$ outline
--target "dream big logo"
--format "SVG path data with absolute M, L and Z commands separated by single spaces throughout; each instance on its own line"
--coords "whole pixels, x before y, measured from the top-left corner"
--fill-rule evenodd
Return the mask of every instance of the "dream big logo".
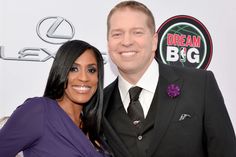
M 180 16 L 175 16 L 165 21 L 160 27 L 157 32 L 158 34 L 158 42 L 156 54 L 159 59 L 164 63 L 167 64 L 180 66 L 197 68 L 206 69 L 210 62 L 212 55 L 212 41 L 209 33 L 205 26 L 197 19 L 190 16 L 182 15 L 178 15 Z

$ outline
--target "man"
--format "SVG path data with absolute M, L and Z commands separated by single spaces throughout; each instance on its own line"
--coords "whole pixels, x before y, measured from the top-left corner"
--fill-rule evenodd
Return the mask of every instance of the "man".
M 212 72 L 208 71 L 169 66 L 162 63 L 155 59 L 155 52 L 157 48 L 157 35 L 155 31 L 155 24 L 153 16 L 149 9 L 141 3 L 134 1 L 123 1 L 114 7 L 108 15 L 107 24 L 108 30 L 107 34 L 109 54 L 112 60 L 117 66 L 119 73 L 118 78 L 105 89 L 103 121 L 103 127 L 105 136 L 109 145 L 114 153 L 115 157 L 218 157 L 236 157 L 236 145 L 235 134 L 223 100 L 222 96 Z M 135 92 L 128 90 L 134 86 L 141 87 L 136 96 L 132 96 Z

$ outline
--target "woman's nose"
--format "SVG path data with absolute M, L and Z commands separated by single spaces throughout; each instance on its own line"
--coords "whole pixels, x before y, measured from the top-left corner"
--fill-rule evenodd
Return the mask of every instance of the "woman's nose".
M 81 70 L 83 71 L 80 71 L 80 76 L 79 74 L 78 79 L 84 82 L 88 81 L 89 79 L 88 74 L 85 70 Z

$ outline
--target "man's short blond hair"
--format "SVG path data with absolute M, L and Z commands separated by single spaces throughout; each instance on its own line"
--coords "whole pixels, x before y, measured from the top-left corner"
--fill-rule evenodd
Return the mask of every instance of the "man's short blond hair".
M 155 33 L 156 29 L 155 26 L 155 22 L 154 17 L 151 11 L 143 4 L 139 2 L 130 0 L 131 1 L 123 1 L 119 3 L 113 8 L 111 10 L 108 15 L 107 20 L 107 36 L 110 29 L 110 20 L 112 15 L 118 10 L 124 9 L 127 8 L 134 10 L 139 11 L 145 14 L 148 18 L 147 24 L 150 29 L 151 32 L 154 33 Z

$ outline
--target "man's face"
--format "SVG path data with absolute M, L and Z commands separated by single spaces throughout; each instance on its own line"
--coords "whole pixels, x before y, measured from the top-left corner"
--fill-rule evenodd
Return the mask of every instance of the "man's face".
M 114 12 L 110 19 L 110 28 L 108 34 L 108 49 L 110 56 L 112 60 L 117 66 L 119 71 L 123 77 L 127 79 L 127 76 L 132 76 L 141 77 L 145 71 L 152 61 L 155 55 L 155 51 L 157 47 L 157 35 L 152 33 L 150 29 L 147 24 L 148 17 L 143 13 L 139 11 L 128 9 L 130 8 L 124 8 Z

